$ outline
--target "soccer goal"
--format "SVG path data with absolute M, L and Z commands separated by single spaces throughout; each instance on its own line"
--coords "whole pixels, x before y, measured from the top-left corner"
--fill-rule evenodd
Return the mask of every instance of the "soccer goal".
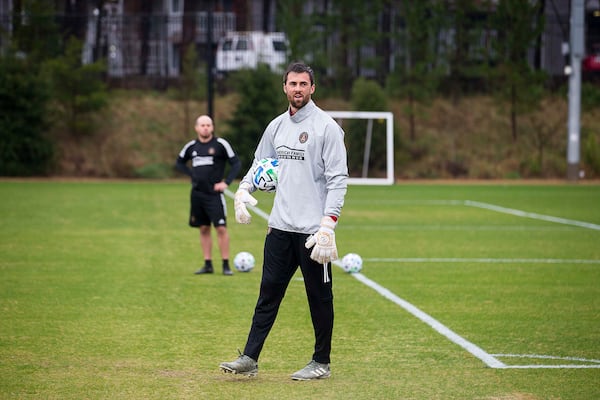
M 367 185 L 392 185 L 394 181 L 394 141 L 393 114 L 389 112 L 351 111 L 326 111 L 345 131 L 345 139 L 348 152 L 349 175 L 348 184 Z

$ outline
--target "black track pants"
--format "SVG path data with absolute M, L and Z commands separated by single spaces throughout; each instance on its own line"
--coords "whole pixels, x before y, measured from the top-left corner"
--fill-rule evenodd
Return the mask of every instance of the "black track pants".
M 305 249 L 306 234 L 286 232 L 270 228 L 265 240 L 263 269 L 259 297 L 256 305 L 251 327 L 245 349 L 243 353 L 257 361 L 265 341 L 275 321 L 279 308 L 291 279 L 299 265 L 303 276 L 315 337 L 314 360 L 321 363 L 330 363 L 330 358 L 334 313 L 333 304 L 332 281 L 324 283 L 323 269 L 322 265 L 312 260 L 309 256 L 312 249 Z M 331 278 L 331 265 L 328 264 L 328 273 Z

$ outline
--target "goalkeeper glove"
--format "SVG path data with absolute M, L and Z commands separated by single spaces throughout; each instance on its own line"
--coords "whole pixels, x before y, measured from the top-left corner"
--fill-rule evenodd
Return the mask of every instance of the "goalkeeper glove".
M 251 187 L 248 183 L 242 182 L 239 187 L 234 196 L 234 200 L 235 218 L 238 223 L 247 224 L 251 223 L 251 216 L 246 207 L 246 203 L 255 206 L 258 202 L 250 193 L 250 189 Z
M 338 258 L 334 229 L 338 223 L 330 216 L 324 216 L 321 220 L 320 228 L 316 233 L 308 237 L 305 246 L 308 249 L 314 246 L 310 256 L 314 260 L 322 264 L 325 264 Z

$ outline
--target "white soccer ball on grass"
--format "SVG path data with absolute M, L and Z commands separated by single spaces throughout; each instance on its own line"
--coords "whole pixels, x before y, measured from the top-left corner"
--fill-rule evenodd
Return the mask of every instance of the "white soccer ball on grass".
M 276 190 L 278 179 L 278 165 L 279 167 L 278 159 L 272 158 L 265 158 L 260 160 L 254 168 L 252 174 L 253 185 L 259 190 L 264 191 L 271 192 Z
M 345 272 L 350 273 L 357 273 L 361 271 L 363 266 L 363 260 L 358 254 L 354 253 L 347 253 L 342 259 L 341 263 L 343 268 Z
M 251 253 L 243 251 L 238 253 L 233 260 L 234 266 L 238 271 L 243 272 L 250 272 L 254 268 L 255 264 L 255 258 Z

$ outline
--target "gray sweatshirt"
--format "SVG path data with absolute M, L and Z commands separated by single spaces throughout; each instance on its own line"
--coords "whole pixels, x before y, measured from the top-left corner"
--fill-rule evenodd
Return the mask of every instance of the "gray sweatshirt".
M 283 231 L 313 234 L 319 229 L 321 219 L 324 215 L 339 217 L 343 205 L 347 187 L 347 156 L 344 140 L 344 133 L 340 126 L 311 100 L 291 117 L 288 110 L 271 121 L 265 130 L 256 150 L 253 165 L 242 180 L 252 186 L 251 192 L 256 189 L 252 185 L 252 170 L 257 161 L 264 158 L 275 158 L 279 159 L 278 182 L 273 206 L 268 222 L 269 226 Z

